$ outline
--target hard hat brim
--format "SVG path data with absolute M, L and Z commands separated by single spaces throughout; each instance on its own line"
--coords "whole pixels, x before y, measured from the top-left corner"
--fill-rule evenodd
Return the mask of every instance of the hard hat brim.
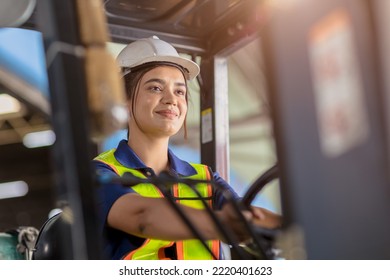
M 121 61 L 119 64 L 123 67 L 130 68 L 130 69 L 147 63 L 158 62 L 168 62 L 179 65 L 180 66 L 185 69 L 185 75 L 187 80 L 191 80 L 193 79 L 199 74 L 200 70 L 199 66 L 194 62 L 191 60 L 182 57 L 170 56 L 150 56 L 152 57 L 147 57 L 141 60 L 134 64 L 130 65 L 125 61 Z

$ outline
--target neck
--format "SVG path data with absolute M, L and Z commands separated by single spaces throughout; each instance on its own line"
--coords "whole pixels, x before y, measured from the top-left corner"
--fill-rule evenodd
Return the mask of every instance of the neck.
M 136 137 L 130 135 L 129 137 L 128 144 L 142 161 L 143 161 L 145 165 L 153 169 L 157 175 L 163 171 L 168 170 L 169 166 L 168 155 L 168 144 L 169 138 L 152 138 L 154 139 L 149 138 L 144 135 L 139 135 Z

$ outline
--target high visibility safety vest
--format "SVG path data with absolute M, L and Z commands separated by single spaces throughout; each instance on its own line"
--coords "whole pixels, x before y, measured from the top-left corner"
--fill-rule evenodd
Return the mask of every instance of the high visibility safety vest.
M 213 257 L 199 240 L 169 241 L 153 239 L 146 239 L 140 247 L 126 254 L 122 259 L 129 260 L 152 260 L 167 259 L 164 253 L 164 249 L 176 244 L 177 260 L 212 260 Z M 172 186 L 173 194 L 177 203 L 198 209 L 203 209 L 205 208 L 201 200 L 199 199 L 198 194 L 187 185 L 179 183 Z M 135 176 L 141 178 L 147 177 L 138 170 L 129 168 L 117 161 L 114 155 L 115 148 L 98 155 L 95 159 L 108 165 L 120 176 L 127 172 L 131 173 Z M 134 191 L 143 196 L 156 198 L 164 196 L 158 188 L 151 184 L 142 183 L 132 187 Z M 183 178 L 203 180 L 209 180 L 211 177 L 209 169 L 206 165 L 190 163 L 191 166 L 195 168 L 197 174 Z M 212 198 L 212 189 L 211 185 L 204 183 L 198 183 L 196 187 L 198 192 L 204 198 Z M 216 257 L 220 259 L 220 242 L 217 240 L 210 240 L 205 242 Z M 212 208 L 212 199 L 208 199 L 208 205 Z

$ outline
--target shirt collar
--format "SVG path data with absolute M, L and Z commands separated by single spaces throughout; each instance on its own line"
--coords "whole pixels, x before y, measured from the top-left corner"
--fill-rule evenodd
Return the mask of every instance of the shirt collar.
M 148 168 L 136 154 L 128 145 L 126 140 L 121 140 L 114 154 L 115 158 L 123 165 L 129 168 L 136 169 L 141 169 Z M 179 158 L 168 148 L 168 157 L 172 170 L 176 173 L 180 175 L 185 177 L 195 175 L 196 171 L 188 162 L 184 161 Z

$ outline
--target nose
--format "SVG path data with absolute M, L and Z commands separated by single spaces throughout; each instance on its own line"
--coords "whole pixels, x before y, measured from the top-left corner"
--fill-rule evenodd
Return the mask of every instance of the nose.
M 170 89 L 166 89 L 163 95 L 162 94 L 162 98 L 161 102 L 164 104 L 177 106 L 177 97 L 174 93 L 174 91 Z

